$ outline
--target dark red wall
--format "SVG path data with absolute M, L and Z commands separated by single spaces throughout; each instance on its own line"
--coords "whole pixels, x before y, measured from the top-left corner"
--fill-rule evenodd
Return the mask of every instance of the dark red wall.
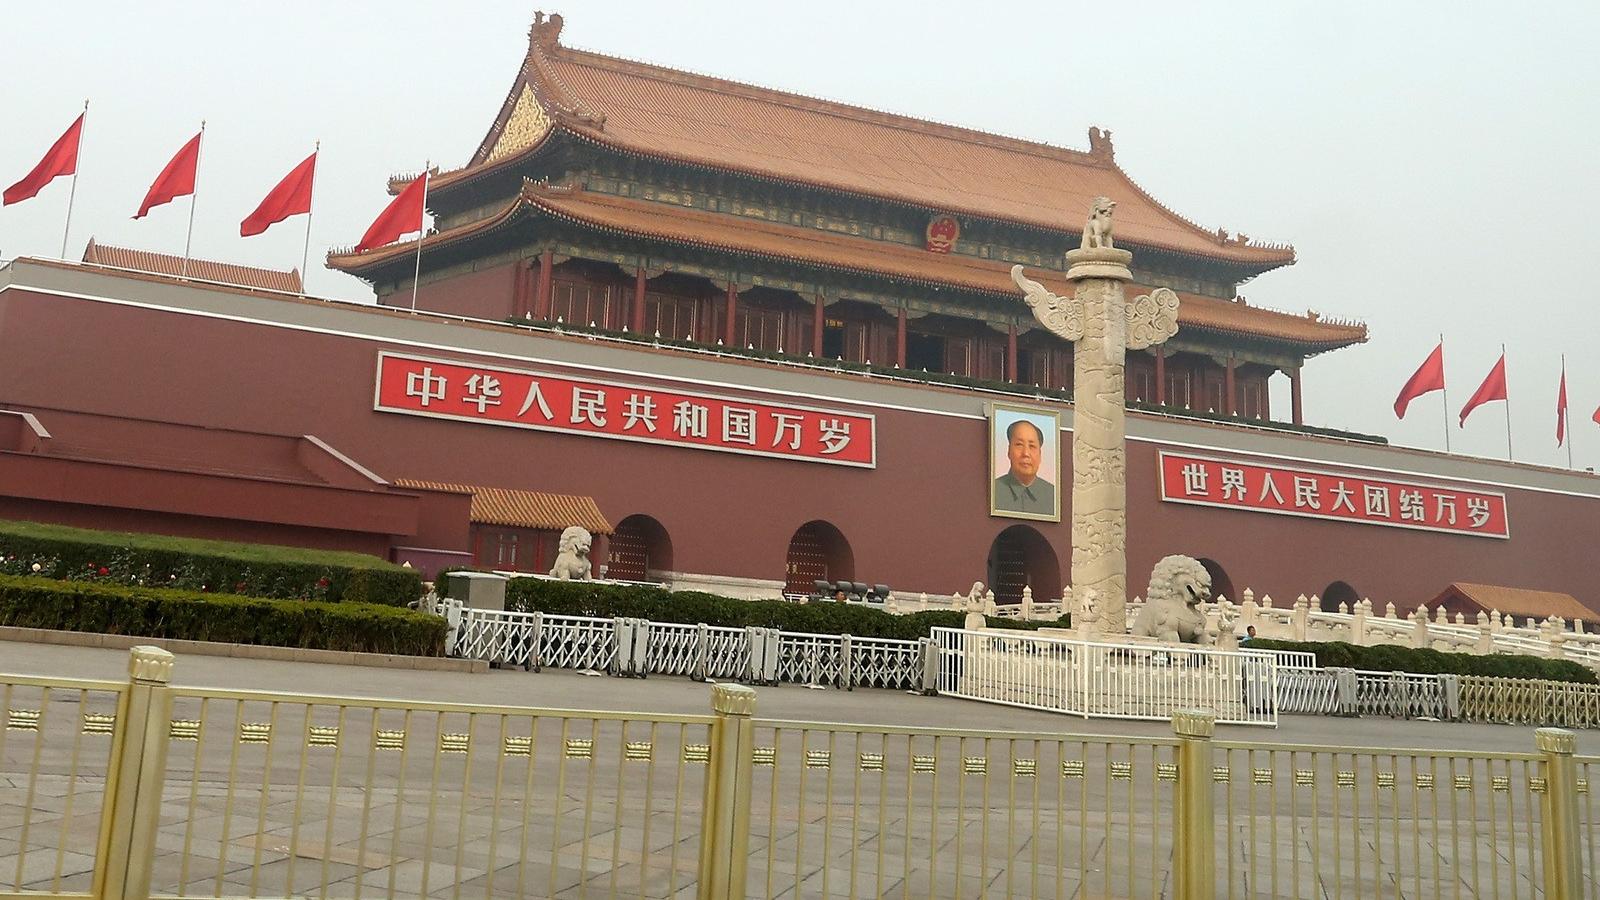
M 511 317 L 517 266 L 508 263 L 503 265 L 454 276 L 446 281 L 422 284 L 417 291 L 417 308 L 494 321 L 503 321 Z M 408 289 L 385 295 L 382 300 L 383 305 L 404 308 L 410 308 L 412 297 L 408 282 Z
M 610 522 L 641 512 L 659 521 L 671 537 L 676 571 L 782 580 L 789 538 L 807 520 L 828 520 L 851 542 L 856 580 L 948 594 L 983 578 L 991 541 L 1015 521 L 987 516 L 987 428 L 981 420 L 876 407 L 879 465 L 873 471 L 372 412 L 376 353 L 382 348 L 451 356 L 367 340 L 37 295 L 14 289 L 0 295 L 0 402 L 47 405 L 81 404 L 102 411 L 289 434 L 314 433 L 382 476 L 492 485 L 593 496 Z M 1286 600 L 1343 579 L 1379 604 L 1416 605 L 1457 580 L 1570 592 L 1590 603 L 1597 593 L 1591 549 L 1573 536 L 1600 533 L 1600 501 L 1522 490 L 1507 490 L 1514 540 L 1500 541 L 1159 503 L 1155 445 L 1135 441 L 1129 449 L 1130 593 L 1143 593 L 1148 571 L 1160 556 L 1180 552 L 1220 562 L 1235 585 Z M 1070 558 L 1069 525 L 1038 523 L 1065 570 Z M 1395 466 L 1423 470 L 1431 457 L 1395 451 Z M 649 370 L 653 356 L 640 350 L 631 368 Z M 739 380 L 725 367 L 706 373 L 726 382 Z M 1302 453 L 1314 457 L 1320 445 L 1307 440 Z M 831 381 L 819 375 L 813 389 L 825 392 Z M 847 402 L 806 402 L 852 410 Z M 1226 444 L 1229 430 L 1218 426 L 1217 441 Z
M 143 510 L 42 501 L 0 496 L 0 519 L 21 520 L 114 531 L 140 532 L 231 541 L 359 552 L 387 559 L 390 555 L 390 538 L 386 535 L 207 517 Z

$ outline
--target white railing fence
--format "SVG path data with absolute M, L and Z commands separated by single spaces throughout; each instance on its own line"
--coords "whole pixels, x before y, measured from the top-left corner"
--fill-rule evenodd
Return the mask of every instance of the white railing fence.
M 936 686 L 939 694 L 1084 716 L 1161 720 L 1182 709 L 1201 708 L 1213 710 L 1219 723 L 1277 725 L 1277 661 L 1270 652 L 1203 647 L 1103 643 L 1004 631 L 934 628 L 932 641 L 938 648 Z
M 1585 621 L 1550 617 L 1541 622 L 1526 618 L 1521 625 L 1498 611 L 1478 613 L 1471 621 L 1462 613 L 1449 614 L 1441 605 L 1430 611 L 1422 605 L 1406 614 L 1391 603 L 1378 612 L 1369 599 L 1339 606 L 1338 611 L 1323 611 L 1320 597 L 1301 595 L 1287 605 L 1277 605 L 1269 595 L 1257 596 L 1251 589 L 1241 591 L 1241 603 L 1222 596 L 1206 606 L 1209 628 L 1214 632 L 1229 630 L 1241 638 L 1253 626 L 1258 638 L 1311 642 L 1341 641 L 1362 646 L 1390 645 L 1486 655 L 1495 654 L 1527 655 L 1572 660 L 1600 672 L 1600 634 L 1586 631 Z M 1128 618 L 1133 622 L 1144 602 L 1137 596 L 1129 602 Z

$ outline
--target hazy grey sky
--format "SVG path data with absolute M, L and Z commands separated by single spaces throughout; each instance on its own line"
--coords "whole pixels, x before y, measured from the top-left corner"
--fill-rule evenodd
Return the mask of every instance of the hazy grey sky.
M 1324 3 L 890 3 L 590 2 L 548 6 L 566 16 L 564 43 L 729 78 L 1082 149 L 1090 124 L 1113 129 L 1119 163 L 1153 195 L 1194 221 L 1296 245 L 1300 261 L 1241 288 L 1253 305 L 1366 320 L 1372 341 L 1310 362 L 1305 377 L 1309 422 L 1385 434 L 1399 444 L 1443 448 L 1439 395 L 1417 400 L 1404 423 L 1390 408 L 1397 389 L 1444 332 L 1452 417 L 1506 345 L 1517 460 L 1565 466 L 1552 434 L 1560 353 L 1567 353 L 1577 465 L 1600 466 L 1600 427 L 1589 420 L 1600 401 L 1600 291 L 1592 282 L 1600 191 L 1596 168 L 1600 115 L 1600 4 Z M 284 268 L 299 265 L 305 220 L 293 219 L 256 238 L 238 238 L 238 224 L 272 184 L 322 141 L 308 286 L 314 294 L 368 300 L 366 286 L 317 262 L 330 245 L 352 245 L 387 200 L 383 181 L 392 172 L 463 164 L 490 124 L 523 58 L 532 3 L 146 2 L 29 4 L 6 10 L 0 185 L 20 179 L 90 98 L 69 256 L 77 258 L 90 234 L 106 242 L 181 254 L 189 207 L 186 199 L 130 220 L 153 176 L 206 118 L 194 239 L 195 256 Z M 58 254 L 68 185 L 61 179 L 34 200 L 0 210 L 0 257 Z M 1456 451 L 1504 457 L 1504 417 L 1495 403 L 1452 434 Z M 1287 410 L 1286 387 L 1276 378 L 1274 409 Z

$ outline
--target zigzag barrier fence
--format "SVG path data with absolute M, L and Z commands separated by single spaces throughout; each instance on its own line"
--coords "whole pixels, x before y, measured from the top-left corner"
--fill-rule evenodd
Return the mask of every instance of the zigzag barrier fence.
M 932 690 L 929 676 L 930 642 L 791 632 L 762 627 L 741 628 L 656 622 L 638 618 L 600 618 L 446 607 L 447 618 L 456 622 L 446 649 L 452 655 L 534 670 L 550 667 L 595 671 L 622 677 L 644 677 L 654 674 L 685 676 L 698 680 L 735 679 L 757 684 L 798 683 L 849 690 L 858 686 L 906 690 Z
M 454 625 L 448 649 L 453 655 L 533 670 L 549 667 L 596 671 L 621 677 L 684 676 L 699 680 L 739 680 L 757 684 L 802 684 L 848 690 L 865 687 L 962 695 L 947 673 L 945 687 L 939 683 L 942 651 L 934 640 L 913 641 L 788 632 L 762 627 L 740 628 L 459 608 L 448 600 L 441 610 Z M 1477 676 L 1435 675 L 1315 667 L 1313 654 L 1275 650 L 1272 685 L 1252 684 L 1251 698 L 1272 697 L 1272 703 L 1254 702 L 1259 712 L 1239 715 L 1238 721 L 1264 720 L 1268 705 L 1278 714 L 1341 715 L 1600 728 L 1600 685 Z M 1023 703 L 1075 714 L 1116 715 L 1131 709 L 1142 718 L 1163 718 L 1166 714 L 1130 694 L 1126 702 L 1111 705 L 1080 702 Z M 1006 679 L 1037 669 L 1037 647 L 1065 647 L 1070 641 L 1002 631 L 987 631 L 985 647 L 1002 644 L 1036 661 L 1032 669 L 1012 667 Z M 1015 703 L 1020 693 L 1040 690 L 1013 683 L 993 696 L 974 699 Z M 1157 668 L 1142 676 L 1138 697 L 1154 689 Z M 1107 651 L 1098 668 L 1126 657 Z M 1240 697 L 1249 678 L 1236 672 Z M 1165 666 L 1173 651 L 1159 652 Z

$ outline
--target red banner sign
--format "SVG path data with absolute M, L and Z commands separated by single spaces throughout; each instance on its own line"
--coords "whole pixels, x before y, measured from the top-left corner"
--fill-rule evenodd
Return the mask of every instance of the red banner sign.
M 1506 499 L 1503 494 L 1411 483 L 1375 477 L 1333 473 L 1160 452 L 1161 499 L 1170 502 L 1240 509 L 1255 512 L 1335 520 L 1505 539 L 1510 536 Z
M 451 361 L 398 355 L 379 353 L 374 409 L 380 411 L 822 463 L 875 468 L 875 418 L 869 414 L 853 414 L 786 405 L 778 405 L 649 387 L 579 379 Z

